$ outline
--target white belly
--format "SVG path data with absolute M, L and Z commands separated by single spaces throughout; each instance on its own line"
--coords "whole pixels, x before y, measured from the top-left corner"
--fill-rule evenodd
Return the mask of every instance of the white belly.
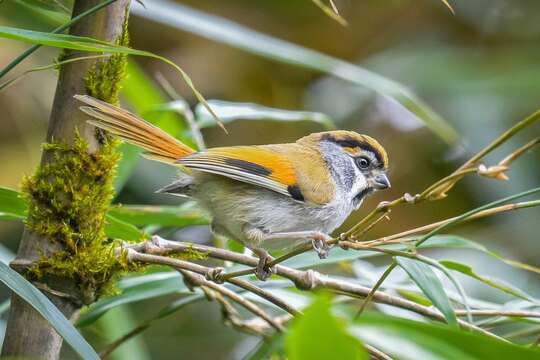
M 273 191 L 217 176 L 206 176 L 197 183 L 197 190 L 192 194 L 210 214 L 213 220 L 212 224 L 216 232 L 247 245 L 254 245 L 245 235 L 246 230 L 255 228 L 267 233 L 274 233 L 304 231 L 318 231 L 329 234 L 343 223 L 353 209 L 352 204 L 348 201 L 340 201 L 336 200 L 329 204 L 323 205 L 308 204 L 296 201 L 291 198 Z M 276 241 L 275 243 L 267 242 L 260 245 L 268 249 L 286 248 L 296 244 L 289 242 L 285 244 Z

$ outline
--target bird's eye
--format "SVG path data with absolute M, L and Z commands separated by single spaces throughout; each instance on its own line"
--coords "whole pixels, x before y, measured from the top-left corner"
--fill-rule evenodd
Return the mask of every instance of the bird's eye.
M 365 169 L 369 167 L 371 163 L 369 159 L 365 157 L 360 157 L 356 159 L 357 166 L 362 169 Z

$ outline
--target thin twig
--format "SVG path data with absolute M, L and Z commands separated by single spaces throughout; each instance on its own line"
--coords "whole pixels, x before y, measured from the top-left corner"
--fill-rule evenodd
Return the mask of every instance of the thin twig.
M 397 263 L 394 258 L 391 264 L 384 272 L 375 284 L 366 297 L 358 311 L 355 316 L 355 318 L 358 318 L 362 313 L 370 302 L 375 294 L 382 285 L 385 280 L 390 274 L 395 267 L 397 266 Z
M 407 239 L 406 237 L 432 230 L 440 226 L 457 220 L 460 217 L 453 217 L 447 219 L 387 236 L 367 241 L 359 242 L 352 242 L 345 240 L 334 239 L 328 242 L 330 244 L 340 244 L 350 249 L 361 250 L 369 250 L 369 248 L 388 244 L 410 242 L 416 240 L 412 238 Z M 474 220 L 491 216 L 510 211 L 532 207 L 540 206 L 540 200 L 529 201 L 503 205 L 483 210 L 464 219 L 463 222 L 468 222 Z M 295 256 L 311 250 L 312 246 L 309 244 L 305 244 L 275 259 L 269 263 L 269 266 L 274 266 L 282 262 Z M 225 275 L 227 279 L 237 276 L 249 275 L 254 273 L 254 269 L 252 268 L 233 273 Z
M 526 144 L 516 150 L 499 162 L 499 165 L 508 167 L 509 166 L 517 159 L 524 154 L 530 150 L 534 147 L 540 144 L 540 137 L 537 138 L 532 140 Z
M 230 279 L 228 282 L 239 287 L 256 295 L 270 302 L 283 309 L 289 313 L 294 316 L 302 313 L 286 302 L 281 299 L 262 289 L 247 281 L 239 279 Z

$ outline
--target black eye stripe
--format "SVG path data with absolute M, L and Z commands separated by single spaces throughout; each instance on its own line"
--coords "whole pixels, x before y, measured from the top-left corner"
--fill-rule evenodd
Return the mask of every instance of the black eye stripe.
M 359 148 L 364 151 L 373 153 L 376 159 L 379 166 L 384 166 L 383 163 L 384 163 L 383 158 L 380 152 L 375 147 L 370 144 L 366 142 L 362 142 L 358 140 L 351 138 L 338 139 L 328 134 L 325 134 L 322 139 L 328 141 L 332 142 L 342 147 L 351 148 Z

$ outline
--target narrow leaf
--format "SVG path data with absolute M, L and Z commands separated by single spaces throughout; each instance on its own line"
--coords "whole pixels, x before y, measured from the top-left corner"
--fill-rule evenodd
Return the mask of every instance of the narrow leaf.
M 194 203 L 190 202 L 179 206 L 158 206 L 132 205 L 114 206 L 109 209 L 109 214 L 120 220 L 130 224 L 142 226 L 150 225 L 173 226 L 181 227 L 191 225 L 208 224 L 208 220 L 202 212 Z
M 431 301 L 435 307 L 439 309 L 444 315 L 448 323 L 453 326 L 457 326 L 457 319 L 454 311 L 439 279 L 431 268 L 431 267 L 424 263 L 407 258 L 401 257 L 397 257 L 396 260 L 398 264 L 418 286 Z
M 94 322 L 107 311 L 118 306 L 175 293 L 189 293 L 179 273 L 175 272 L 167 272 L 135 277 L 137 282 L 130 282 L 129 278 L 124 281 L 119 282 L 118 286 L 123 292 L 119 295 L 103 299 L 91 305 L 86 311 L 82 313 L 77 323 L 78 327 L 90 325 Z
M 208 103 L 224 124 L 237 120 L 264 120 L 280 122 L 291 122 L 308 121 L 320 124 L 326 129 L 334 129 L 335 126 L 332 120 L 326 115 L 318 112 L 296 111 L 286 110 L 267 107 L 261 105 L 250 103 L 241 103 L 216 100 L 209 100 Z M 212 116 L 205 107 L 200 104 L 195 109 L 196 118 L 200 127 L 206 127 L 216 125 Z
M 28 303 L 46 319 L 55 329 L 71 346 L 83 359 L 99 360 L 100 358 L 93 349 L 73 326 L 70 322 L 54 305 L 51 301 L 29 282 L 7 265 L 0 261 L 0 281 L 10 288 L 14 292 Z
M 471 249 L 480 251 L 501 261 L 510 266 L 535 273 L 540 274 L 540 268 L 514 260 L 505 257 L 494 251 L 490 250 L 483 245 L 462 237 L 454 235 L 435 235 L 427 240 L 423 245 L 423 248 L 427 246 L 460 248 Z
M 26 217 L 27 206 L 24 200 L 20 196 L 19 192 L 8 188 L 0 187 L 0 220 L 6 217 L 5 220 L 10 219 L 21 219 Z
M 495 278 L 480 275 L 474 272 L 471 266 L 465 264 L 450 260 L 440 260 L 439 263 L 449 269 L 456 271 L 480 281 L 492 287 L 519 298 L 536 303 L 537 301 L 529 295 L 523 291 L 511 285 L 504 282 L 503 280 Z
M 525 347 L 502 341 L 473 332 L 468 332 L 435 323 L 413 321 L 381 314 L 366 313 L 353 325 L 349 328 L 351 333 L 363 341 L 372 345 L 388 354 L 393 358 L 403 360 L 416 360 L 421 359 L 440 360 L 457 359 L 461 360 L 508 359 L 540 359 L 540 353 L 537 349 Z

